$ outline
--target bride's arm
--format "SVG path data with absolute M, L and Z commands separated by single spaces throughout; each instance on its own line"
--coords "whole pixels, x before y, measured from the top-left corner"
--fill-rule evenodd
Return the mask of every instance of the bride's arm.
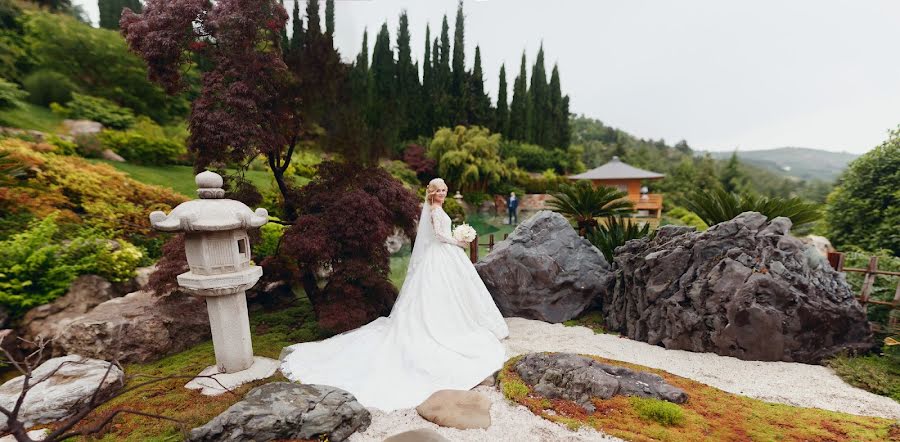
M 436 237 L 439 241 L 450 244 L 465 248 L 466 244 L 464 241 L 459 241 L 452 237 L 443 234 L 444 229 L 443 228 L 444 218 L 439 214 L 437 210 L 432 210 L 431 216 L 432 220 L 433 229 Z

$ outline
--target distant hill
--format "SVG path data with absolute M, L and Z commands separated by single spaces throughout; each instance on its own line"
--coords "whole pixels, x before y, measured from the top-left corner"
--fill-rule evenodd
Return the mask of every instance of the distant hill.
M 791 147 L 752 151 L 738 151 L 737 154 L 740 161 L 773 171 L 782 175 L 808 180 L 834 181 L 852 160 L 856 159 L 858 155 L 842 152 L 833 152 L 816 149 Z M 715 159 L 727 159 L 731 156 L 732 152 L 710 152 Z

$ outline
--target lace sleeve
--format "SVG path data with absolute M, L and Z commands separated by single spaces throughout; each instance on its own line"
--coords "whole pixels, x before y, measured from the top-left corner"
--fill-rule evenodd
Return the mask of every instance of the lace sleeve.
M 437 210 L 432 210 L 431 216 L 432 220 L 433 229 L 437 240 L 446 243 L 459 246 L 461 244 L 457 240 L 451 237 L 444 234 L 444 223 L 445 221 L 441 213 Z

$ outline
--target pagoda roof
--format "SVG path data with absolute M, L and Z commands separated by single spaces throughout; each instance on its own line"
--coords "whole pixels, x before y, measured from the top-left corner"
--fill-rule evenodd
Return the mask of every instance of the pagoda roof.
M 579 180 L 610 180 L 633 179 L 662 179 L 665 175 L 637 168 L 623 162 L 615 155 L 611 161 L 603 165 L 580 174 L 569 176 L 568 179 Z

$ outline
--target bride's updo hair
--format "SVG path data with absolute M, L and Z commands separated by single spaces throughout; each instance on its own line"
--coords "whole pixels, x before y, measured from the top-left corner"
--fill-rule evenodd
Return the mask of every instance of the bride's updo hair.
M 441 188 L 447 188 L 447 186 L 442 178 L 433 178 L 428 184 L 426 188 L 426 200 L 428 204 L 432 204 L 434 194 Z

